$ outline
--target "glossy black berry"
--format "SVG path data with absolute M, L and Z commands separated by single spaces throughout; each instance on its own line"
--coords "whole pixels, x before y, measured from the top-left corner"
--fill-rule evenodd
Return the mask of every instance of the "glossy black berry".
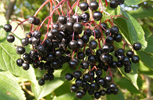
M 75 69 L 77 67 L 77 63 L 74 61 L 69 61 L 69 63 L 68 63 L 70 68 L 73 69 Z
M 94 29 L 92 33 L 93 33 L 93 37 L 94 35 L 97 39 L 101 37 L 101 33 L 100 30 L 96 29 Z
M 102 22 L 100 25 L 103 31 L 107 29 L 108 27 L 106 23 Z
M 112 77 L 111 76 L 107 76 L 106 75 L 105 80 L 110 83 L 111 81 L 112 83 Z
M 23 46 L 27 46 L 29 42 L 28 43 L 28 39 L 25 38 L 21 40 Z
M 81 14 L 81 18 L 83 22 L 84 23 L 88 22 L 90 17 L 89 15 L 90 14 L 86 12 Z
M 99 78 L 98 81 L 99 86 L 100 85 L 104 85 L 105 84 L 105 80 L 103 78 Z
M 78 59 L 84 59 L 85 55 L 83 52 L 78 52 L 78 57 L 77 55 Z
M 114 40 L 117 42 L 121 42 L 122 40 L 122 35 L 121 34 L 117 34 L 114 36 Z
M 6 24 L 4 25 L 4 29 L 6 32 L 10 32 L 12 30 L 12 26 L 10 24 Z
M 83 83 L 82 79 L 78 79 L 75 81 L 75 85 L 79 87 L 81 87 Z
M 109 86 L 109 87 L 111 90 L 112 91 L 113 91 L 118 87 L 113 83 L 112 82 Z
M 134 55 L 134 52 L 132 50 L 128 50 L 130 51 L 127 51 L 126 55 L 130 58 Z
M 80 91 L 79 90 L 76 94 L 76 96 L 79 100 L 80 99 L 83 97 L 83 93 Z
M 103 54 L 101 55 L 100 56 L 100 60 L 103 62 L 107 62 L 109 57 L 107 54 Z
M 107 88 L 106 92 L 108 96 L 109 95 L 113 93 L 112 92 L 110 88 Z
M 89 10 L 88 9 L 88 4 L 89 3 L 83 2 L 79 4 L 80 9 L 83 11 Z
M 110 29 L 111 34 L 116 35 L 118 34 L 119 30 L 120 29 L 116 26 L 112 26 Z
M 59 33 L 58 29 L 52 29 L 51 32 L 53 36 L 57 36 Z
M 86 36 L 90 37 L 92 33 L 91 29 L 87 29 L 84 31 L 84 35 L 88 35 Z
M 100 92 L 95 92 L 94 95 L 95 98 L 98 99 L 99 99 L 101 95 L 100 96 Z
M 100 77 L 102 75 L 102 71 L 103 70 L 99 69 L 97 70 L 96 71 L 96 75 Z
M 74 14 L 72 17 L 72 21 L 73 23 L 77 22 L 81 22 L 81 16 L 77 15 Z
M 22 54 L 25 52 L 25 48 L 21 46 L 18 46 L 16 49 L 17 54 L 21 55 Z
M 94 55 L 90 55 L 89 57 L 88 55 L 88 61 L 93 64 L 96 63 L 96 59 Z
M 89 87 L 93 90 L 97 90 L 96 91 L 100 89 L 98 88 L 100 88 L 98 84 L 93 82 L 93 83 L 90 84 L 91 87 Z
M 53 28 L 55 29 L 59 29 L 59 25 L 57 24 L 53 24 Z
M 28 70 L 29 68 L 29 63 L 26 63 L 26 62 L 22 64 L 22 66 L 24 70 Z
M 109 45 L 105 44 L 106 45 L 103 45 L 102 49 L 105 53 L 109 53 L 110 49 Z
M 64 16 L 59 16 L 58 19 L 59 23 L 64 24 L 66 24 L 67 18 Z
M 126 56 L 123 61 L 124 64 L 126 64 L 130 62 L 130 61 L 129 57 Z
M 134 63 L 138 63 L 139 61 L 139 57 L 136 55 L 135 54 L 132 58 L 132 62 Z
M 81 68 L 84 69 L 88 69 L 89 67 L 89 63 L 86 61 L 82 61 L 81 64 Z
M 73 75 L 69 73 L 68 72 L 65 76 L 65 79 L 69 81 L 71 81 L 73 79 Z
M 87 35 L 83 35 L 82 38 L 82 39 L 84 43 L 88 43 L 89 41 L 89 37 Z
M 123 62 L 119 61 L 117 61 L 117 67 L 121 68 L 123 66 Z
M 97 46 L 97 42 L 95 40 L 91 40 L 89 43 L 89 47 L 92 49 L 95 49 Z
M 82 32 L 83 27 L 81 23 L 77 22 L 75 24 L 74 22 L 73 29 L 74 31 L 79 33 Z
M 73 30 L 73 22 L 68 21 L 66 24 L 66 28 L 69 30 Z
M 29 61 L 30 59 L 30 55 L 28 53 L 24 53 L 23 55 L 23 59 L 26 61 Z
M 35 31 L 34 30 L 33 35 L 36 39 L 39 39 L 41 37 L 41 33 L 39 31 Z
M 104 96 L 106 93 L 106 91 L 105 90 L 101 90 L 100 93 L 100 95 Z
M 70 88 L 71 92 L 77 92 L 79 88 L 78 89 L 78 85 L 77 87 L 74 83 Z
M 89 88 L 88 93 L 89 95 L 93 95 L 94 94 L 94 90 L 90 89 Z
M 124 69 L 124 70 L 126 73 L 130 73 L 131 71 L 131 66 L 126 66 Z
M 53 74 L 49 74 L 49 81 L 52 81 L 54 79 L 54 75 Z
M 68 46 L 69 48 L 73 50 L 77 49 L 78 45 L 77 41 L 74 40 L 70 41 L 70 42 Z
M 99 6 L 98 2 L 94 1 L 91 1 L 89 4 L 90 9 L 93 10 L 97 10 L 97 9 Z
M 19 66 L 22 66 L 23 62 L 24 63 L 23 59 L 20 58 L 16 60 L 16 64 Z
M 73 74 L 73 75 L 75 79 L 79 79 L 80 78 L 82 74 L 81 71 L 75 71 Z
M 136 50 L 140 50 L 142 47 L 140 43 L 138 42 L 137 42 L 133 44 L 133 49 Z
M 84 46 L 84 41 L 82 39 L 78 39 L 77 42 L 79 48 L 83 48 Z
M 45 84 L 45 80 L 44 79 L 40 79 L 38 82 L 38 84 L 42 86 L 43 85 Z
M 13 35 L 8 35 L 7 37 L 7 41 L 10 43 L 14 42 L 15 38 Z
M 117 87 L 113 92 L 114 95 L 117 95 L 119 90 Z
M 105 30 L 105 34 L 106 36 L 110 36 L 111 32 L 109 28 Z
M 91 52 L 90 48 L 87 48 L 85 54 L 88 56 L 92 54 L 92 50 Z
M 122 4 L 124 3 L 124 0 L 116 0 L 116 2 L 119 4 L 117 5 Z
M 98 21 L 102 19 L 102 13 L 98 11 L 97 11 L 93 13 L 93 16 L 94 20 Z
M 36 17 L 32 16 L 31 15 L 28 19 L 28 21 L 30 24 L 34 24 L 36 20 Z
M 118 4 L 115 0 L 111 0 L 110 3 L 110 7 L 114 9 L 117 8 Z
M 114 40 L 115 39 L 111 36 L 107 36 L 105 41 L 107 45 L 108 43 L 109 45 L 113 44 Z

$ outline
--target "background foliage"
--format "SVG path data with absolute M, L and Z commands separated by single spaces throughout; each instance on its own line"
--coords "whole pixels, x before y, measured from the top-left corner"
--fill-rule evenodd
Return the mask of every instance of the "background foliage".
M 113 100 L 138 100 L 152 97 L 153 89 L 152 79 L 153 77 L 153 44 L 152 46 L 153 40 L 153 34 L 152 36 L 153 26 L 153 0 L 125 0 L 125 4 L 118 7 L 117 9 L 113 10 L 108 7 L 107 6 L 106 11 L 112 15 L 116 15 L 121 14 L 129 19 L 128 20 L 124 18 L 120 17 L 115 17 L 114 20 L 115 24 L 120 28 L 120 31 L 127 42 L 132 45 L 135 42 L 139 42 L 143 45 L 143 49 L 139 52 L 135 52 L 140 56 L 141 60 L 139 64 L 132 64 L 132 72 L 128 74 L 124 73 L 124 69 L 112 70 L 115 76 L 113 80 L 117 84 L 120 89 L 118 95 L 109 95 L 100 99 Z M 54 76 L 55 74 L 55 78 L 53 81 L 45 83 L 45 86 L 39 86 L 37 80 L 41 78 L 44 72 L 41 72 L 31 67 L 30 70 L 26 71 L 16 65 L 16 60 L 20 56 L 16 54 L 15 45 L 21 45 L 21 40 L 24 36 L 23 31 L 21 27 L 18 28 L 15 33 L 16 39 L 15 43 L 11 44 L 6 41 L 6 36 L 10 33 L 6 33 L 3 29 L 3 25 L 7 23 L 5 19 L 5 12 L 8 7 L 9 0 L 1 0 L 0 5 L 0 64 L 0 98 L 3 100 L 45 100 L 77 100 L 74 95 L 76 95 L 70 92 L 70 87 L 71 83 L 64 80 L 64 74 L 71 71 L 66 63 L 62 70 L 55 71 Z M 45 0 L 17 0 L 14 6 L 14 11 L 12 15 L 11 14 L 11 19 L 19 19 L 23 20 L 34 14 L 39 7 Z M 41 11 L 38 15 L 41 21 L 48 15 L 49 9 L 49 5 L 46 5 Z M 91 100 L 94 98 L 88 95 L 87 95 L 81 100 Z M 25 29 L 27 32 L 30 26 L 28 23 L 24 23 Z M 17 23 L 12 23 L 13 29 L 16 27 Z M 55 13 L 53 19 L 56 20 L 57 16 Z M 120 47 L 123 45 L 113 44 L 118 47 Z M 103 20 L 109 16 L 104 15 Z M 44 27 L 41 31 L 43 32 L 46 28 Z M 73 3 L 75 0 L 70 1 Z M 130 49 L 127 46 L 126 49 Z M 27 52 L 29 48 L 26 48 Z

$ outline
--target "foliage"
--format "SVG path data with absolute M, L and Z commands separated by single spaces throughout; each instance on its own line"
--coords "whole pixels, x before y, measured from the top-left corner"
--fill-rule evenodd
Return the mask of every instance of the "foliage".
M 38 79 L 42 76 L 44 72 L 40 72 L 37 70 L 30 67 L 30 70 L 26 71 L 16 65 L 16 60 L 20 56 L 16 54 L 15 45 L 21 45 L 21 40 L 24 36 L 21 26 L 15 32 L 16 39 L 15 43 L 11 44 L 6 41 L 6 36 L 10 33 L 6 33 L 3 29 L 3 24 L 7 23 L 4 17 L 0 15 L 0 60 L 0 76 L 1 74 L 0 83 L 0 97 L 4 100 L 27 100 L 25 99 L 31 96 L 29 95 L 25 97 L 25 89 L 24 91 L 20 88 L 21 83 L 30 83 L 30 89 L 32 92 L 32 96 L 37 100 L 44 98 L 47 100 L 77 100 L 74 95 L 69 88 L 71 83 L 64 80 L 64 76 L 66 72 L 71 72 L 70 68 L 69 68 L 66 63 L 63 69 L 55 72 L 55 78 L 52 82 L 48 82 L 43 86 L 38 86 Z M 120 31 L 127 42 L 132 45 L 135 42 L 139 42 L 143 45 L 143 49 L 139 52 L 134 52 L 140 56 L 141 60 L 139 64 L 133 64 L 132 68 L 132 72 L 128 74 L 124 73 L 123 69 L 119 69 L 114 71 L 114 72 L 117 77 L 113 79 L 117 84 L 120 89 L 118 95 L 107 95 L 105 98 L 108 100 L 126 100 L 130 98 L 123 94 L 128 91 L 132 94 L 136 94 L 139 99 L 145 98 L 147 96 L 138 96 L 138 95 L 143 93 L 144 89 L 143 88 L 143 84 L 144 82 L 142 78 L 144 74 L 149 76 L 149 77 L 153 78 L 153 62 L 152 64 L 153 58 L 153 47 L 152 43 L 153 41 L 153 37 L 151 32 L 151 28 L 153 24 L 146 21 L 150 20 L 152 21 L 153 16 L 152 12 L 153 8 L 149 9 L 150 6 L 147 7 L 142 3 L 146 1 L 148 5 L 152 4 L 151 0 L 125 0 L 125 6 L 133 7 L 130 5 L 140 5 L 136 10 L 129 11 L 125 11 L 123 6 L 123 8 L 119 6 L 115 11 L 109 8 L 106 8 L 106 11 L 113 15 L 117 15 L 120 13 L 127 18 L 119 17 L 113 19 L 115 23 L 120 29 Z M 16 12 L 24 12 L 24 16 L 25 20 L 29 15 L 34 14 L 34 13 L 42 3 L 42 1 L 36 0 L 18 0 L 16 4 L 16 9 L 15 13 L 18 14 L 15 16 L 20 16 L 21 13 Z M 47 6 L 42 10 L 39 16 L 41 21 L 43 19 L 48 15 Z M 93 99 L 93 97 L 87 95 L 81 100 L 89 100 Z M 13 29 L 16 27 L 17 23 L 12 23 Z M 23 6 L 22 11 L 18 10 Z M 142 20 L 142 23 L 138 22 Z M 133 99 L 132 97 L 129 99 Z

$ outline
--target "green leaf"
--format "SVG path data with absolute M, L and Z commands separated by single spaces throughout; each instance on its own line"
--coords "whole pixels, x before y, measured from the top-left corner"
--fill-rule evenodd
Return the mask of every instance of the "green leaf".
M 0 44 L 0 60 L 1 58 L 0 63 L 0 70 L 8 71 L 12 73 L 14 75 L 18 77 L 21 77 L 32 81 L 33 83 L 35 80 L 35 76 L 33 68 L 31 68 L 27 71 L 23 70 L 21 66 L 21 68 L 16 65 L 16 60 L 21 57 L 16 53 L 16 49 L 14 45 L 21 45 L 20 39 L 16 37 L 15 38 L 15 42 L 13 43 L 8 43 L 6 39 L 6 38 L 8 34 L 9 33 L 6 33 L 2 27 L 0 29 L 0 41 L 1 39 Z M 0 16 L 1 20 L 0 22 L 0 26 L 4 26 L 5 23 L 6 25 L 6 21 L 5 18 Z M 21 35 L 20 31 L 16 30 L 18 31 L 14 33 L 19 37 L 21 37 L 24 35 Z M 15 24 L 11 25 L 14 27 L 17 25 Z M 21 30 L 20 27 L 19 30 Z
M 136 5 L 141 3 L 145 1 L 148 1 L 146 0 L 125 0 L 125 4 L 128 5 Z
M 125 100 L 125 99 L 121 91 L 119 90 L 118 94 L 116 95 L 110 94 L 112 95 L 106 95 L 107 100 Z
M 64 83 L 61 79 L 60 76 L 61 70 L 57 70 L 59 71 L 55 71 L 54 74 L 54 80 L 50 81 L 46 81 L 44 85 L 42 86 L 38 85 L 38 82 L 34 83 L 32 83 L 32 90 L 35 96 L 36 100 L 38 100 L 45 96 L 49 94 L 55 90 L 59 87 Z
M 141 26 L 137 20 L 135 19 L 129 14 L 122 10 L 123 17 L 124 15 L 127 19 L 128 17 L 128 20 L 125 20 L 127 25 L 129 36 L 130 37 L 129 40 L 131 44 L 135 43 L 136 42 L 140 42 L 142 45 L 143 49 L 147 46 L 147 42 L 145 40 L 144 36 L 145 34 Z
M 148 9 L 140 7 L 139 9 L 135 10 L 129 11 L 129 14 L 135 18 L 142 18 L 149 17 L 153 17 L 153 13 L 151 12 L 153 12 L 153 8 L 150 8 Z
M 110 6 L 108 6 L 106 10 L 110 15 L 119 15 L 120 13 L 121 7 L 119 6 L 115 9 L 110 8 Z
M 116 84 L 118 84 L 121 88 L 126 89 L 132 93 L 140 93 L 138 89 L 136 88 L 135 87 L 132 83 L 131 81 L 124 77 L 120 79 Z
M 151 69 L 153 69 L 153 62 L 152 64 L 153 59 L 153 55 L 147 53 L 143 51 L 140 51 L 139 56 L 140 54 L 140 58 L 144 65 L 145 65 Z
M 60 96 L 53 99 L 54 100 L 65 100 L 63 99 L 70 100 L 74 100 L 75 98 L 75 96 L 71 93 L 68 93 L 64 94 Z
M 1 100 L 26 100 L 24 93 L 21 88 L 16 79 L 10 72 L 0 72 L 0 96 Z
M 148 43 L 148 39 L 152 34 L 152 32 L 150 31 L 148 27 L 143 26 L 143 29 L 145 33 L 145 41 L 146 39 Z
M 153 41 L 153 36 L 150 36 L 147 41 L 147 45 L 148 44 L 145 50 L 145 52 L 153 54 L 153 43 L 152 45 Z

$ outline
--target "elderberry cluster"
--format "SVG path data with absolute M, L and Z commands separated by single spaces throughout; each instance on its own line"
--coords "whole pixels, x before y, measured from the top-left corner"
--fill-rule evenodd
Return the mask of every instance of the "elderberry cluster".
M 81 15 L 76 14 L 60 15 L 57 20 L 56 24 L 52 24 L 50 31 L 46 33 L 44 40 L 41 40 L 42 34 L 38 29 L 26 33 L 26 37 L 21 40 L 22 46 L 18 46 L 16 49 L 17 54 L 22 55 L 16 62 L 19 67 L 22 66 L 24 70 L 28 70 L 31 64 L 33 68 L 37 68 L 40 70 L 46 70 L 44 76 L 38 81 L 39 85 L 44 85 L 46 80 L 51 80 L 55 79 L 53 74 L 55 70 L 61 69 L 64 63 L 67 63 L 69 68 L 75 72 L 71 73 L 66 73 L 65 77 L 67 81 L 75 80 L 75 84 L 70 87 L 71 92 L 76 92 L 76 97 L 80 99 L 88 92 L 89 95 L 93 95 L 97 99 L 106 94 L 108 95 L 113 94 L 118 94 L 118 87 L 114 84 L 113 79 L 112 81 L 113 76 L 111 72 L 111 69 L 124 67 L 124 71 L 127 73 L 131 72 L 131 60 L 134 64 L 139 62 L 139 57 L 134 54 L 134 50 L 141 50 L 141 44 L 137 42 L 133 44 L 132 49 L 126 52 L 124 48 L 118 48 L 114 47 L 114 42 L 119 43 L 123 41 L 123 38 L 119 31 L 119 29 L 117 26 L 113 25 L 109 28 L 106 22 L 101 22 L 102 16 L 103 16 L 101 11 L 98 11 L 99 5 L 97 1 L 91 1 L 90 3 L 84 2 L 79 3 L 78 7 L 83 11 Z M 116 8 L 119 4 L 123 4 L 125 0 L 110 0 L 110 8 Z M 39 25 L 41 21 L 37 17 L 31 16 L 28 20 L 29 23 L 33 25 Z M 13 34 L 7 35 L 7 41 L 10 43 L 14 42 L 15 38 Z M 9 24 L 4 25 L 4 30 L 9 33 L 13 27 Z M 33 48 L 28 54 L 25 50 L 25 47 L 31 44 Z M 87 11 L 89 8 L 93 13 L 89 14 Z M 104 75 L 104 70 L 108 74 L 110 75 Z M 127 44 L 124 40 L 124 45 Z M 98 25 L 95 21 L 99 22 Z

